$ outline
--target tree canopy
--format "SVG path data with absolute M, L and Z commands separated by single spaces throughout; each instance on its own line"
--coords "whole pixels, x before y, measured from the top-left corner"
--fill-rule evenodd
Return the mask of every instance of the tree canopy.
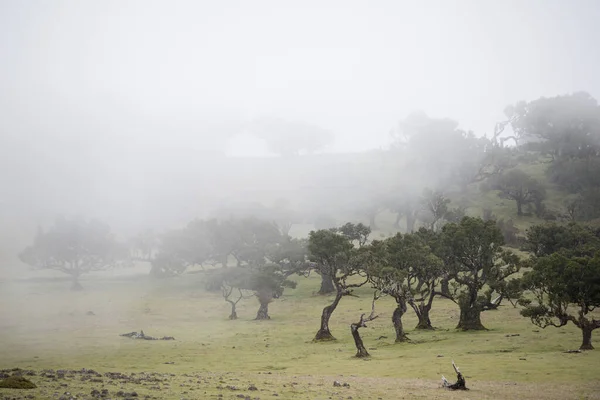
M 99 271 L 120 266 L 129 265 L 129 255 L 127 246 L 118 242 L 110 230 L 109 226 L 99 221 L 80 218 L 67 219 L 61 217 L 56 220 L 54 225 L 46 231 L 39 228 L 32 244 L 23 250 L 19 256 L 21 261 L 37 269 L 51 269 L 70 275 L 73 281 L 72 290 L 78 290 L 83 289 L 78 279 L 82 275 L 94 271 Z

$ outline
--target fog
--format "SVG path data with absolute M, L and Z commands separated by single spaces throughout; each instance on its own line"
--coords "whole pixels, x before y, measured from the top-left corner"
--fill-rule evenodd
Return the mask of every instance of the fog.
M 0 257 L 3 272 L 18 265 L 16 255 L 33 237 L 37 226 L 50 224 L 58 213 L 103 219 L 123 238 L 147 228 L 164 229 L 207 215 L 216 205 L 243 200 L 269 204 L 286 197 L 297 207 L 310 203 L 314 209 L 326 194 L 314 188 L 334 188 L 344 168 L 323 167 L 323 160 L 344 153 L 359 153 L 389 147 L 392 130 L 410 113 L 419 109 L 434 117 L 451 117 L 479 136 L 490 134 L 509 103 L 583 90 L 600 96 L 600 52 L 595 45 L 600 6 L 595 0 L 467 1 L 251 1 L 30 1 L 6 0 L 0 3 Z M 335 139 L 315 152 L 322 154 L 315 163 L 280 157 L 251 131 L 262 117 L 311 126 L 331 133 Z

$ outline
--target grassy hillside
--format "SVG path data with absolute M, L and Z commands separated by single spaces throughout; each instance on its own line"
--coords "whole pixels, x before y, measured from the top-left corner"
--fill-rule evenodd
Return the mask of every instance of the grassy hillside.
M 19 368 L 36 370 L 36 375 L 29 378 L 40 387 L 29 392 L 40 398 L 56 398 L 65 391 L 88 399 L 92 390 L 107 389 L 112 397 L 118 391 L 136 391 L 141 397 L 203 399 L 219 395 L 232 399 L 241 394 L 256 398 L 327 399 L 455 398 L 468 399 L 585 399 L 600 398 L 597 368 L 600 363 L 600 350 L 566 355 L 565 350 L 578 348 L 581 339 L 579 331 L 572 327 L 539 330 L 509 305 L 483 314 L 483 322 L 490 331 L 459 333 L 453 329 L 458 320 L 458 308 L 448 300 L 436 300 L 431 317 L 438 330 L 427 332 L 411 330 L 417 321 L 410 309 L 405 318 L 411 343 L 396 344 L 390 319 L 394 304 L 390 299 L 381 299 L 375 307 L 380 317 L 360 331 L 372 357 L 369 361 L 357 359 L 348 324 L 358 320 L 361 313 L 370 309 L 370 289 L 358 290 L 359 297 L 344 298 L 333 316 L 331 330 L 338 340 L 330 343 L 315 343 L 311 341 L 317 329 L 321 310 L 330 299 L 312 294 L 318 289 L 318 278 L 297 278 L 299 286 L 270 305 L 271 321 L 253 321 L 258 305 L 255 299 L 245 300 L 239 307 L 240 320 L 228 321 L 228 307 L 219 294 L 203 291 L 200 273 L 162 282 L 151 281 L 144 276 L 114 277 L 82 281 L 87 290 L 79 293 L 65 291 L 69 283 L 59 280 L 26 280 L 2 285 L 3 299 L 13 299 L 14 305 L 0 308 L 0 369 Z M 126 380 L 102 376 L 93 381 L 74 373 L 58 379 L 40 376 L 40 371 L 45 368 L 75 370 L 90 368 L 102 373 L 119 372 L 129 375 Z M 451 393 L 439 388 L 440 375 L 455 379 L 450 360 L 456 360 L 472 391 L 465 393 Z M 176 341 L 145 341 L 126 338 L 118 334 L 141 330 L 152 336 L 174 336 Z M 0 389 L 0 397 L 18 395 L 9 389 Z M 335 380 L 350 384 L 350 388 L 332 386 Z M 251 383 L 257 386 L 258 391 L 247 390 Z M 143 371 L 156 373 L 151 380 Z

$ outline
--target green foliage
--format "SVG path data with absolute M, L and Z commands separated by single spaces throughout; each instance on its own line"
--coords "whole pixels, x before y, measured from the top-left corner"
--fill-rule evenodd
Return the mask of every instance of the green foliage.
M 361 223 L 355 224 L 349 222 L 338 228 L 333 229 L 334 232 L 338 232 L 345 236 L 352 242 L 356 241 L 359 247 L 365 245 L 371 232 L 371 228 Z
M 495 221 L 484 221 L 479 218 L 466 217 L 459 223 L 448 223 L 442 229 L 441 245 L 440 250 L 448 268 L 450 275 L 458 285 L 457 299 L 461 309 L 461 313 L 473 313 L 478 321 L 480 312 L 498 307 L 498 303 L 491 300 L 493 293 L 497 293 L 501 296 L 507 296 L 506 287 L 506 279 L 520 270 L 519 258 L 511 252 L 503 249 L 504 241 L 502 234 L 496 225 Z M 461 328 L 472 329 L 467 326 Z
M 323 273 L 335 276 L 338 270 L 346 270 L 351 258 L 354 254 L 354 247 L 348 237 L 331 230 L 319 230 L 309 232 L 308 246 L 308 250 L 313 260 L 317 262 Z
M 532 270 L 525 273 L 523 279 L 523 285 L 534 294 L 535 302 L 525 301 L 520 302 L 525 306 L 520 314 L 531 319 L 534 324 L 543 328 L 550 326 L 561 327 L 570 322 L 582 330 L 584 337 L 581 349 L 592 349 L 591 340 L 591 331 L 600 327 L 600 320 L 593 319 L 591 314 L 595 308 L 600 306 L 600 246 L 594 255 L 575 256 L 571 254 L 584 252 L 562 250 L 532 260 Z
M 526 241 L 524 245 L 524 250 L 532 252 L 536 257 L 547 256 L 559 252 L 564 252 L 574 256 L 591 255 L 600 247 L 600 238 L 595 230 L 587 226 L 576 223 L 570 223 L 566 225 L 561 225 L 554 223 L 547 223 L 549 224 L 537 225 L 530 228 L 526 231 Z

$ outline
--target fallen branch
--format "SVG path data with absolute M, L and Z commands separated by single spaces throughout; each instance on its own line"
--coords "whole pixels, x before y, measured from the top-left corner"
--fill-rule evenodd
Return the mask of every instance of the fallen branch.
M 457 382 L 453 384 L 450 384 L 444 376 L 442 374 L 442 387 L 447 388 L 453 390 L 469 390 L 466 386 L 466 382 L 462 374 L 459 370 L 459 369 L 454 362 L 452 360 L 452 364 L 455 371 L 457 375 Z
M 151 340 L 175 340 L 175 338 L 171 336 L 165 336 L 161 338 L 158 338 L 150 336 L 144 334 L 143 330 L 141 330 L 140 333 L 134 332 L 127 333 L 118 335 L 120 336 L 127 337 L 134 339 Z

